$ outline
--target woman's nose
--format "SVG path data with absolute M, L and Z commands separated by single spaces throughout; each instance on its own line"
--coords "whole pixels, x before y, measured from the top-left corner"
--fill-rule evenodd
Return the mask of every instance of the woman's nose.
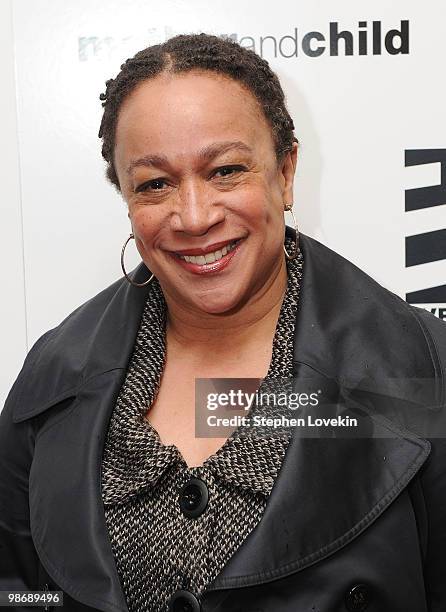
M 205 186 L 197 184 L 197 182 L 192 182 L 179 189 L 178 201 L 175 213 L 173 216 L 173 229 L 194 235 L 200 235 L 204 234 L 214 225 L 220 222 L 224 219 L 224 211 L 222 205 L 217 205 L 216 198 L 216 193 L 212 194 L 210 189 Z

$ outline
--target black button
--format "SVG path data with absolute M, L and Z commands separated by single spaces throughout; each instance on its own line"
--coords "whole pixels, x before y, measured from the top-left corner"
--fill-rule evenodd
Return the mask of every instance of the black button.
M 200 612 L 201 606 L 198 600 L 191 592 L 184 590 L 177 590 L 172 596 L 169 601 L 169 612 Z
M 349 612 L 361 612 L 365 611 L 371 601 L 371 597 L 370 588 L 364 584 L 357 584 L 350 589 L 345 598 L 346 606 Z
M 195 518 L 202 514 L 207 507 L 209 496 L 208 489 L 205 482 L 200 479 L 193 477 L 181 488 L 179 498 L 180 508 L 184 515 L 189 518 Z

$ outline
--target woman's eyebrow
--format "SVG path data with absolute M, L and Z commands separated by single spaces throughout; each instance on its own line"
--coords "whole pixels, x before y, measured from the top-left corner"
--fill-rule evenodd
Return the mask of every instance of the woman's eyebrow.
M 210 161 L 216 157 L 230 150 L 235 149 L 250 154 L 254 153 L 253 152 L 252 148 L 242 141 L 226 141 L 218 143 L 212 144 L 205 147 L 198 151 L 197 157 L 202 160 Z M 127 169 L 127 173 L 130 174 L 135 167 L 145 166 L 155 166 L 159 167 L 164 166 L 170 166 L 167 157 L 160 155 L 147 155 L 131 161 Z

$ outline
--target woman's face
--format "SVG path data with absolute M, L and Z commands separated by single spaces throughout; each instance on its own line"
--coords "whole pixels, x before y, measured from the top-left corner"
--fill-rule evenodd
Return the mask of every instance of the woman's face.
M 120 110 L 116 130 L 115 165 L 123 196 L 127 204 L 137 248 L 144 262 L 158 279 L 166 296 L 190 310 L 216 314 L 237 310 L 263 292 L 283 269 L 284 205 L 293 201 L 292 185 L 296 160 L 296 145 L 278 167 L 271 130 L 255 97 L 236 80 L 208 71 L 195 71 L 176 75 L 166 73 L 139 84 L 125 100 Z

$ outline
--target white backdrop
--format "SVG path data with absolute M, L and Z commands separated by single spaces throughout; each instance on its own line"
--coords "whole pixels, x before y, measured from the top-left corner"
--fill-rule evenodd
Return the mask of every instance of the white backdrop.
M 403 298 L 421 303 L 446 319 L 446 186 L 433 191 L 428 186 L 441 184 L 441 158 L 446 158 L 445 83 L 444 77 L 446 4 L 437 0 L 375 0 L 372 4 L 348 0 L 291 1 L 229 0 L 218 5 L 200 0 L 75 0 L 4 0 L 0 7 L 1 68 L 5 94 L 0 103 L 5 145 L 1 154 L 5 258 L 9 265 L 5 271 L 1 317 L 3 344 L 0 397 L 1 406 L 30 346 L 43 332 L 59 323 L 76 307 L 121 276 L 119 253 L 130 229 L 124 203 L 106 180 L 97 136 L 102 108 L 98 97 L 107 78 L 114 77 L 121 63 L 140 49 L 179 33 L 200 32 L 229 35 L 263 55 L 280 76 L 301 145 L 295 188 L 295 210 L 300 229 L 338 251 Z M 407 210 L 416 188 L 423 188 L 417 210 Z M 129 270 L 140 261 L 136 251 L 126 260 Z M 405 151 L 414 160 L 415 165 L 405 167 Z M 407 294 L 437 287 L 421 297 Z M 334 30 L 346 32 L 337 43 Z M 423 156 L 436 163 L 422 164 Z

